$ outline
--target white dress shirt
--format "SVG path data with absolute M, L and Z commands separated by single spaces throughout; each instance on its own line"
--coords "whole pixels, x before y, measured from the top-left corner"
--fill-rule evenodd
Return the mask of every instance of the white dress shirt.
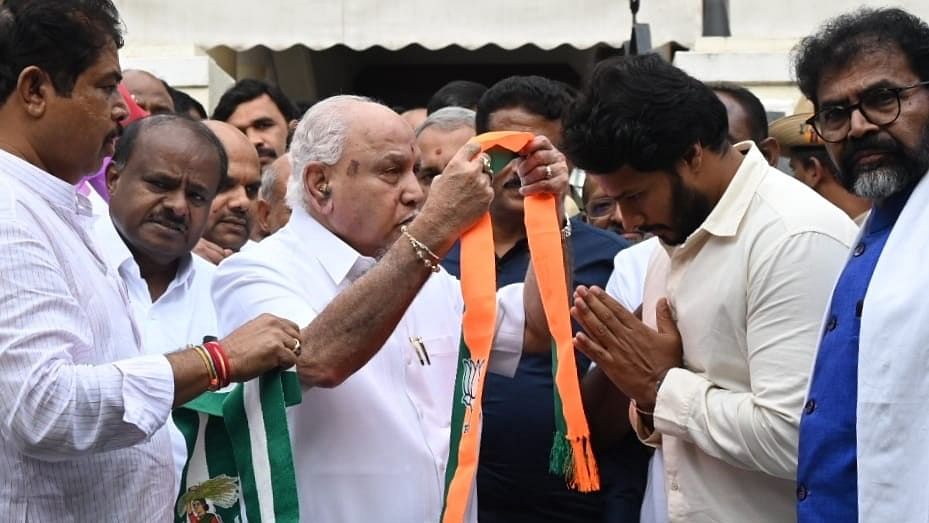
M 683 341 L 684 367 L 670 370 L 660 387 L 654 417 L 655 434 L 651 433 L 632 415 L 638 434 L 648 443 L 662 445 L 670 522 L 782 522 L 795 520 L 795 482 L 799 417 L 818 340 L 822 315 L 858 227 L 846 215 L 801 183 L 770 167 L 756 147 L 752 146 L 724 194 L 700 228 L 681 245 L 653 258 L 652 263 L 668 263 L 666 289 Z
M 614 269 L 609 278 L 605 291 L 630 311 L 634 311 L 642 304 L 645 279 L 649 261 L 655 250 L 659 248 L 660 243 L 656 236 L 642 241 L 618 252 L 614 259 Z
M 124 284 L 96 250 L 86 228 L 90 218 L 90 203 L 71 185 L 10 154 L 0 151 L 0 311 L 0 480 L 0 513 L 4 521 L 119 521 L 126 520 L 169 521 L 175 498 L 169 436 L 163 428 L 174 399 L 174 376 L 165 356 L 141 356 L 139 335 L 130 312 Z
M 107 214 L 96 219 L 93 226 L 94 239 L 107 263 L 117 271 L 127 287 L 132 310 L 140 328 L 144 352 L 150 354 L 163 354 L 183 348 L 189 344 L 200 344 L 205 336 L 216 336 L 218 328 L 210 291 L 215 266 L 200 257 L 189 254 L 181 261 L 176 275 L 163 294 L 153 302 L 147 283 L 141 276 L 140 269 L 132 254 Z M 180 480 L 187 457 L 187 446 L 184 437 L 170 419 L 167 424 L 170 430 L 176 475 L 176 487 L 180 488 Z
M 428 279 L 383 347 L 365 366 L 334 389 L 314 388 L 305 391 L 302 403 L 289 411 L 302 521 L 321 523 L 384 521 L 434 523 L 440 519 L 449 446 L 451 412 L 461 330 L 462 297 L 459 282 L 443 270 Z M 213 291 L 221 332 L 226 332 L 260 313 L 270 313 L 290 319 L 302 327 L 310 323 L 336 296 L 375 264 L 375 259 L 363 257 L 309 216 L 304 209 L 294 209 L 289 224 L 251 249 L 224 260 L 217 270 Z M 510 375 L 516 372 L 523 339 L 524 319 L 521 283 L 498 291 L 498 324 L 490 370 Z M 422 365 L 409 338 L 422 337 L 432 365 Z M 477 521 L 473 495 L 468 521 Z

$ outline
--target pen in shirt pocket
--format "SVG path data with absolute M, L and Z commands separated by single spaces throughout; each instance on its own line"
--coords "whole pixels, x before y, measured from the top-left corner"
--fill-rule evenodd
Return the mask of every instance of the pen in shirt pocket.
M 420 362 L 423 366 L 427 365 L 431 365 L 430 357 L 429 356 L 425 345 L 421 337 L 418 336 L 414 337 L 409 337 L 410 342 L 414 349 Z

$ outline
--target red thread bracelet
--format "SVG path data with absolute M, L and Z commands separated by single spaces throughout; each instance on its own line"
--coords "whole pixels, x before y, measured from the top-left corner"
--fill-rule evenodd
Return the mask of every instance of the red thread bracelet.
M 211 341 L 204 344 L 204 346 L 208 351 L 218 371 L 221 387 L 227 387 L 231 381 L 231 370 L 228 358 L 222 346 L 217 341 Z

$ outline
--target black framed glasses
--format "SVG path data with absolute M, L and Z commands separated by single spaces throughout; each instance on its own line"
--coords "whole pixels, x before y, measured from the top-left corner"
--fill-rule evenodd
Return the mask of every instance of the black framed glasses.
M 819 111 L 806 121 L 825 142 L 836 143 L 843 141 L 847 136 L 851 126 L 851 115 L 854 110 L 858 109 L 865 118 L 874 125 L 881 126 L 889 125 L 899 118 L 901 111 L 901 94 L 905 91 L 919 87 L 929 85 L 929 81 L 923 81 L 912 85 L 903 87 L 880 87 L 869 89 L 860 95 L 858 103 L 845 106 L 841 105 L 829 106 Z

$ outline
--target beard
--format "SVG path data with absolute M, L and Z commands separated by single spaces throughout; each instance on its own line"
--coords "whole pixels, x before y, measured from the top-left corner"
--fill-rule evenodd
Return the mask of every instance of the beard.
M 877 133 L 870 134 L 859 139 L 852 139 L 848 141 L 840 159 L 838 178 L 842 185 L 851 192 L 861 197 L 877 200 L 883 200 L 908 188 L 921 179 L 929 168 L 929 126 L 923 130 L 917 148 L 910 148 L 889 136 L 884 137 Z M 876 165 L 857 166 L 854 156 L 861 151 L 872 151 L 886 154 Z
M 713 205 L 706 196 L 696 190 L 686 186 L 683 180 L 677 172 L 672 174 L 672 191 L 671 208 L 674 214 L 673 220 L 670 226 L 662 225 L 640 227 L 639 230 L 644 233 L 655 233 L 666 245 L 675 246 L 682 244 L 706 220 L 713 208 Z

